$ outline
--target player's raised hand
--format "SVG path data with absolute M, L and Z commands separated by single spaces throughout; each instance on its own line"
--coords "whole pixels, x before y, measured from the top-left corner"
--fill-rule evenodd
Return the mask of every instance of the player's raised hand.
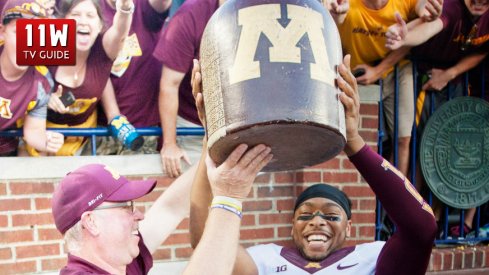
M 395 15 L 396 23 L 388 27 L 386 34 L 386 42 L 385 47 L 391 50 L 395 50 L 400 48 L 400 47 L 404 45 L 405 39 L 408 31 L 406 23 L 398 12 L 396 12 Z
M 344 150 L 348 156 L 352 155 L 357 152 L 363 147 L 365 143 L 363 139 L 359 134 L 358 130 L 360 119 L 359 111 L 360 109 L 360 101 L 357 82 L 350 69 L 350 62 L 351 56 L 347 55 L 343 58 L 343 63 L 339 65 L 338 69 L 340 76 L 337 80 L 338 86 L 342 92 L 339 96 L 341 101 L 345 108 L 345 115 L 346 135 L 347 143 Z

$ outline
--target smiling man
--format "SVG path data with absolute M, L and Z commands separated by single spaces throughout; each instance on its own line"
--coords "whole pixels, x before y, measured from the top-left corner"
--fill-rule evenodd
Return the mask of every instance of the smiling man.
M 334 187 L 322 183 L 310 186 L 298 196 L 294 209 L 291 234 L 295 247 L 284 247 L 274 244 L 257 245 L 246 249 L 239 246 L 233 274 L 255 275 L 272 274 L 288 275 L 313 274 L 319 275 L 332 274 L 387 274 L 401 274 L 410 275 L 425 274 L 429 261 L 436 232 L 436 223 L 431 209 L 401 172 L 367 146 L 358 131 L 360 106 L 357 83 L 349 68 L 350 60 L 349 54 L 338 68 L 341 77 L 337 79 L 338 86 L 342 92 L 339 97 L 345 108 L 345 116 L 347 141 L 344 151 L 375 193 L 396 226 L 397 230 L 387 242 L 374 242 L 345 247 L 345 242 L 350 236 L 352 222 L 351 203 L 346 194 Z M 210 202 L 212 198 L 205 168 L 205 162 L 201 161 L 192 189 L 191 198 L 191 216 L 190 220 L 191 240 L 194 247 L 199 243 L 204 227 Z M 196 65 L 193 82 L 199 113 L 203 112 L 202 97 L 199 93 L 200 74 Z
M 53 193 L 52 204 L 52 212 L 57 229 L 64 236 L 68 252 L 68 262 L 59 274 L 85 274 L 89 273 L 102 274 L 147 274 L 153 264 L 152 254 L 187 215 L 189 211 L 189 201 L 188 194 L 191 184 L 187 182 L 176 182 L 163 192 L 148 210 L 144 214 L 135 207 L 133 201 L 151 192 L 156 184 L 156 180 L 150 180 L 130 181 L 111 168 L 101 164 L 90 164 L 81 167 L 67 174 L 61 181 Z
M 148 180 L 130 181 L 109 167 L 101 164 L 90 164 L 81 167 L 67 174 L 56 188 L 52 200 L 52 212 L 57 229 L 64 236 L 68 252 L 68 264 L 60 270 L 60 275 L 79 274 L 97 274 L 138 275 L 147 274 L 153 265 L 152 254 L 189 212 L 189 201 L 190 183 L 183 181 L 176 181 L 162 193 L 144 215 L 133 205 L 135 200 L 151 192 L 156 184 L 156 180 Z M 220 275 L 229 275 L 237 253 L 239 230 L 242 216 L 240 210 L 242 206 L 241 201 L 249 194 L 255 176 L 272 158 L 271 149 L 263 145 L 258 145 L 247 151 L 248 147 L 243 145 L 237 147 L 224 163 L 219 166 L 209 165 L 206 173 L 212 178 L 211 187 L 217 201 L 209 212 L 209 220 L 200 247 L 194 252 L 190 261 L 182 275 L 201 275 L 203 265 L 219 259 L 221 263 L 206 267 L 207 274 Z M 231 178 L 226 175 L 237 175 L 239 179 Z M 231 206 L 225 202 L 233 202 Z

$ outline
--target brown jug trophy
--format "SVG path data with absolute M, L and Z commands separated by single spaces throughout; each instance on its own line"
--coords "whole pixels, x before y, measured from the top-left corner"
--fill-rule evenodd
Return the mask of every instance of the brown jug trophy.
M 206 131 L 210 156 L 218 164 L 222 163 L 238 144 L 245 143 L 251 146 L 263 143 L 271 147 L 275 158 L 262 170 L 267 171 L 277 171 L 298 169 L 317 164 L 335 157 L 345 146 L 345 122 L 343 106 L 339 99 L 339 89 L 334 85 L 337 74 L 337 67 L 342 61 L 341 43 L 337 28 L 328 11 L 317 0 L 269 0 L 229 0 L 216 11 L 207 25 L 202 40 L 200 55 L 204 102 L 206 110 Z

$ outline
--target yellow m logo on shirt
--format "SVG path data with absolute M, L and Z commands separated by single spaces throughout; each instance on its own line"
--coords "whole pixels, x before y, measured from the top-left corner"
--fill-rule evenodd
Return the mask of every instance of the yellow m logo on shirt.
M 10 99 L 5 99 L 7 98 L 0 97 L 0 117 L 7 119 L 11 119 L 13 115 L 10 109 L 11 101 Z
M 287 5 L 287 16 L 290 21 L 285 28 L 276 20 L 282 18 L 280 4 L 268 4 L 249 7 L 239 10 L 238 15 L 238 23 L 242 28 L 234 64 L 229 71 L 230 84 L 232 84 L 251 79 L 261 77 L 260 62 L 254 60 L 255 55 L 261 33 L 264 34 L 269 40 L 273 46 L 269 50 L 269 62 L 276 62 L 302 63 L 301 56 L 301 48 L 296 45 L 303 36 L 307 34 L 315 62 L 310 64 L 310 72 L 311 78 L 323 82 L 334 85 L 335 72 L 330 67 L 323 31 L 324 25 L 322 14 L 310 8 L 294 5 Z

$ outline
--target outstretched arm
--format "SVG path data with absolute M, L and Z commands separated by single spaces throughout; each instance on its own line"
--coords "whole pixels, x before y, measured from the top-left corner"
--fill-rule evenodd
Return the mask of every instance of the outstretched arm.
M 377 262 L 376 274 L 425 274 L 430 257 L 432 245 L 436 234 L 436 223 L 431 208 L 423 199 L 405 176 L 379 155 L 371 150 L 365 143 L 358 132 L 359 118 L 359 101 L 358 90 L 350 72 L 342 64 L 339 69 L 341 75 L 346 81 L 339 79 L 338 83 L 344 92 L 340 98 L 345 107 L 347 143 L 345 148 L 345 152 L 375 193 L 390 217 L 397 226 L 397 231 L 386 243 Z M 350 62 L 345 62 L 347 66 Z
M 61 148 L 64 143 L 64 137 L 62 134 L 55 132 L 46 130 L 46 119 L 27 115 L 25 118 L 23 129 L 24 137 L 25 142 L 41 153 L 54 154 Z
M 183 274 L 202 274 L 202 266 L 206 266 L 206 273 L 211 274 L 231 274 L 238 251 L 239 239 L 239 231 L 241 222 L 242 210 L 242 206 L 241 201 L 247 197 L 257 173 L 272 159 L 273 155 L 270 154 L 271 148 L 264 145 L 258 145 L 247 151 L 248 146 L 242 143 L 233 151 L 223 164 L 218 167 L 212 161 L 209 156 L 206 157 L 207 175 L 211 185 L 212 193 L 214 197 L 205 226 L 202 237 L 192 256 L 188 265 Z M 208 262 L 214 262 L 210 266 Z
M 409 47 L 402 47 L 402 48 L 392 51 L 384 58 L 382 60 L 378 65 L 374 66 L 370 66 L 366 64 L 360 64 L 355 67 L 354 70 L 360 69 L 364 69 L 365 73 L 357 78 L 357 82 L 360 84 L 365 85 L 373 84 L 374 83 L 383 76 L 383 74 L 393 67 L 396 64 L 406 56 L 410 49 Z
M 133 0 L 116 0 L 116 13 L 114 17 L 112 26 L 106 31 L 103 37 L 102 43 L 105 51 L 107 55 L 111 60 L 115 60 L 123 46 L 131 25 L 134 6 Z
M 430 22 L 424 22 L 420 19 L 416 19 L 410 22 L 406 25 L 402 19 L 395 24 L 389 27 L 386 33 L 386 48 L 393 50 L 398 49 L 402 46 L 406 46 L 411 47 L 419 45 L 425 42 L 435 35 L 439 33 L 443 28 L 443 21 L 439 18 L 435 20 Z
M 207 166 L 205 160 L 207 152 L 207 148 L 206 139 L 204 139 L 203 148 L 203 152 L 195 178 L 192 188 L 191 195 L 190 227 L 191 243 L 192 247 L 196 248 L 200 241 L 204 232 L 204 228 L 211 231 L 215 229 L 207 229 L 206 223 L 209 213 L 209 207 L 213 198 L 207 172 Z M 253 260 L 244 248 L 236 241 L 235 246 L 237 248 L 235 256 L 236 260 L 234 264 L 234 270 L 233 274 L 243 274 L 256 275 L 258 272 Z M 194 65 L 191 78 L 193 95 L 195 99 L 198 112 L 202 125 L 206 126 L 205 119 L 205 112 L 202 93 L 200 66 L 197 60 L 194 60 Z M 235 251 L 233 247 L 233 254 Z
M 23 137 L 26 143 L 42 154 L 55 154 L 61 148 L 64 143 L 64 136 L 60 133 L 46 130 L 47 105 L 50 99 L 53 95 L 47 91 L 43 85 L 38 85 L 38 98 L 35 106 L 25 117 L 23 128 Z
M 160 119 L 162 124 L 163 136 L 163 144 L 160 153 L 162 163 L 162 167 L 165 173 L 170 177 L 177 177 L 183 174 L 181 163 L 182 158 L 187 164 L 191 165 L 190 159 L 184 150 L 177 145 L 176 128 L 179 103 L 179 88 L 184 78 L 185 73 L 174 70 L 167 66 L 163 66 L 160 82 L 160 89 L 158 103 L 159 107 Z
M 445 69 L 435 69 L 435 68 L 431 70 L 431 78 L 423 85 L 422 90 L 431 90 L 440 91 L 451 81 L 463 73 L 464 73 L 475 67 L 487 56 L 487 52 L 481 52 L 472 54 L 463 58 L 455 65 L 449 68 Z
M 110 78 L 109 78 L 102 94 L 101 101 L 102 106 L 106 115 L 108 121 L 110 121 L 115 117 L 121 114 L 120 113 L 120 112 L 117 102 L 114 89 Z
M 189 193 L 192 185 L 192 179 L 193 172 L 185 174 L 174 181 L 159 197 L 145 214 L 145 219 L 140 222 L 139 229 L 145 244 L 150 252 L 154 253 L 164 240 L 171 234 L 184 218 L 189 215 L 190 201 Z M 189 169 L 196 169 L 193 167 Z

